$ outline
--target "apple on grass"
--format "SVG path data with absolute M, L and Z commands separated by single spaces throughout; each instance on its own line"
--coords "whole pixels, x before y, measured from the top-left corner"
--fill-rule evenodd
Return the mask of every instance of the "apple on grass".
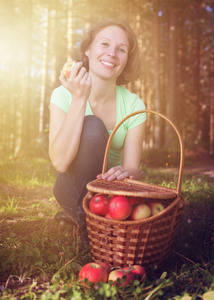
M 148 205 L 149 206 L 151 210 L 151 214 L 152 216 L 156 215 L 162 211 L 163 211 L 165 207 L 164 206 L 162 203 L 158 202 L 154 201 L 156 202 L 149 202 Z
M 150 207 L 146 204 L 137 204 L 139 205 L 135 205 L 132 207 L 132 211 L 129 217 L 130 220 L 139 220 L 147 218 L 151 216 L 151 211 Z
M 104 269 L 106 269 L 108 274 L 110 274 L 111 270 L 111 267 L 108 263 L 104 262 L 96 261 L 97 263 L 101 265 Z
M 123 269 L 116 269 L 112 271 L 111 271 L 109 275 L 108 280 L 110 283 L 111 281 L 115 284 L 119 286 L 122 285 L 127 285 L 131 283 L 130 281 L 134 281 L 135 277 L 134 275 L 131 271 Z M 123 283 L 120 283 L 118 279 L 122 279 L 124 276 L 125 280 Z
M 86 279 L 93 283 L 102 282 L 106 283 L 108 280 L 108 273 L 107 268 L 98 263 L 94 262 L 90 262 L 83 266 L 79 273 L 79 277 L 81 281 L 82 280 Z
M 134 270 L 132 270 L 132 274 L 133 273 L 137 276 L 141 276 L 139 277 L 144 278 L 146 276 L 146 272 L 144 268 L 140 265 L 133 265 L 132 268 L 133 266 Z
M 146 272 L 144 268 L 140 265 L 135 265 L 128 267 L 127 267 L 123 269 L 128 270 L 133 273 L 136 279 L 138 278 L 142 279 L 146 276 Z
M 76 62 L 77 61 L 70 61 L 66 62 L 63 66 L 63 69 L 62 70 L 65 77 L 69 78 L 70 76 L 71 70 L 74 65 Z

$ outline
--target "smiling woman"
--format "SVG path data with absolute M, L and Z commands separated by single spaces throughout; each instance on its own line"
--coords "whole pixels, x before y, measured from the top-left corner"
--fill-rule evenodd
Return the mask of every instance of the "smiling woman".
M 116 179 L 120 180 L 128 177 L 139 178 L 144 132 L 144 122 L 146 118 L 145 113 L 125 123 L 115 137 L 110 151 L 108 169 L 104 174 L 100 176 L 107 141 L 110 133 L 122 118 L 134 111 L 145 109 L 144 102 L 121 85 L 137 78 L 140 72 L 139 48 L 133 31 L 127 23 L 120 21 L 105 20 L 100 22 L 90 29 L 82 43 L 80 55 L 81 59 L 72 67 L 69 78 L 65 77 L 62 72 L 60 78 L 62 85 L 54 90 L 51 98 L 50 113 L 49 153 L 53 164 L 58 173 L 54 189 L 56 199 L 66 212 L 58 214 L 55 219 L 66 218 L 76 223 L 82 230 L 83 238 L 87 237 L 85 222 L 85 214 L 82 207 L 82 200 L 87 192 L 86 184 L 96 178 L 102 177 L 110 181 Z
M 85 52 L 94 40 L 97 34 L 103 29 L 109 26 L 117 26 L 122 29 L 125 33 L 128 40 L 128 46 L 125 42 L 125 47 L 129 46 L 128 53 L 128 61 L 123 72 L 120 77 L 117 78 L 117 84 L 121 85 L 129 82 L 139 78 L 141 69 L 140 68 L 141 61 L 140 60 L 140 53 L 136 36 L 128 24 L 119 20 L 102 20 L 88 31 L 83 40 L 81 44 L 81 51 L 82 55 L 81 55 L 80 59 L 83 63 L 83 65 L 88 71 L 89 67 L 89 62 L 87 56 Z M 108 41 L 107 45 L 110 42 Z
M 91 44 L 84 53 L 88 57 L 90 73 L 94 73 L 98 76 L 104 76 L 108 81 L 108 77 L 111 81 L 114 75 L 115 81 L 116 81 L 123 71 L 127 63 L 128 58 L 129 42 L 127 38 L 126 33 L 120 27 L 114 26 L 110 26 L 105 28 L 100 32 L 96 36 Z

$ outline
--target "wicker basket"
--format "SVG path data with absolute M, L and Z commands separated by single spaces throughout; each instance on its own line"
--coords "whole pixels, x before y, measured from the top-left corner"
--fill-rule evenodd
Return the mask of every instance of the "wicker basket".
M 165 119 L 175 130 L 178 136 L 180 144 L 180 163 L 178 181 L 176 190 L 167 188 L 130 179 L 126 179 L 121 181 L 115 180 L 111 182 L 101 179 L 97 179 L 87 184 L 88 193 L 83 200 L 83 207 L 86 214 L 86 221 L 91 251 L 92 259 L 109 263 L 111 266 L 124 267 L 136 264 L 143 265 L 147 270 L 155 265 L 160 265 L 165 258 L 173 241 L 174 236 L 184 205 L 184 199 L 180 194 L 183 166 L 183 145 L 179 131 L 172 122 L 162 115 L 153 111 L 147 110 L 142 110 L 131 114 L 124 118 L 115 128 L 110 135 L 106 148 L 103 165 L 102 173 L 104 174 L 107 168 L 107 161 L 111 142 L 116 131 L 123 122 L 130 117 L 142 113 L 153 113 Z M 158 200 L 162 202 L 166 208 L 158 214 L 149 218 L 136 221 L 125 220 L 121 221 L 107 219 L 94 214 L 89 209 L 89 202 L 92 196 L 97 193 L 113 195 L 140 196 L 150 201 Z

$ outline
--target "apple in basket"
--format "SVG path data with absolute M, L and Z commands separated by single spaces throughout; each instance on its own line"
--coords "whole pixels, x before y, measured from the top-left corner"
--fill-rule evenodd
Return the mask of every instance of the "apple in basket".
M 162 203 L 156 202 L 149 202 L 148 204 L 151 210 L 151 214 L 152 216 L 156 215 L 162 211 L 163 211 L 165 207 L 164 206 Z
M 95 214 L 102 216 L 105 216 L 108 212 L 109 202 L 108 198 L 105 195 L 97 194 L 90 199 L 89 206 L 90 211 Z
M 151 211 L 150 207 L 146 204 L 145 203 L 143 204 L 139 204 L 135 205 L 132 207 L 132 211 L 129 217 L 130 220 L 138 220 L 147 218 L 151 216 Z
M 70 61 L 66 62 L 63 66 L 63 69 L 62 70 L 65 77 L 69 78 L 70 76 L 71 70 L 74 65 L 75 65 L 76 61 Z
M 105 216 L 106 219 L 113 219 L 110 214 L 111 213 L 107 213 Z
M 127 285 L 132 283 L 130 282 L 135 280 L 135 275 L 128 268 L 127 270 L 123 269 L 116 269 L 110 272 L 108 279 L 108 282 L 113 282 L 113 284 L 115 284 L 119 286 L 122 285 Z M 118 279 L 122 279 L 123 278 L 126 280 L 122 283 L 120 283 Z
M 145 202 L 144 198 L 140 197 L 131 196 L 130 195 L 129 200 L 131 203 L 133 205 L 145 203 Z
M 101 265 L 100 263 L 92 262 L 90 262 L 83 266 L 79 273 L 79 276 L 80 280 L 88 279 L 91 282 L 95 283 L 100 282 L 104 282 L 105 284 L 108 280 L 108 272 L 106 267 Z
M 128 218 L 132 211 L 132 206 L 128 198 L 129 197 L 124 196 L 116 195 L 112 197 L 109 202 L 109 213 L 114 220 L 124 220 Z

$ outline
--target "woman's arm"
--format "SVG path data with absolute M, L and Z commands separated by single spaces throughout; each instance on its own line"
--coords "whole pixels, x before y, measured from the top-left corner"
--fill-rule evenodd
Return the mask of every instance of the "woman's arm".
M 142 158 L 143 144 L 145 132 L 145 122 L 129 130 L 127 134 L 124 147 L 123 162 L 123 168 L 127 170 L 130 176 L 135 179 L 139 179 L 140 175 L 140 166 Z
M 72 69 L 70 77 L 67 82 L 65 77 L 61 74 L 60 78 L 61 82 L 66 89 L 72 93 L 72 101 L 67 114 L 60 108 L 57 105 L 53 104 L 50 105 L 50 121 L 49 144 L 49 155 L 55 169 L 59 172 L 65 172 L 74 159 L 77 153 L 79 146 L 82 130 L 85 113 L 86 103 L 91 91 L 91 79 L 89 75 L 83 67 L 82 69 L 82 63 L 77 63 Z
M 145 128 L 145 123 L 143 123 L 133 128 L 128 130 L 125 141 L 124 146 L 123 161 L 122 166 L 117 166 L 110 169 L 104 174 L 102 178 L 112 181 L 111 180 L 117 179 L 120 180 L 125 178 L 127 177 L 135 179 L 139 179 L 140 175 L 140 165 L 142 157 L 143 144 Z

